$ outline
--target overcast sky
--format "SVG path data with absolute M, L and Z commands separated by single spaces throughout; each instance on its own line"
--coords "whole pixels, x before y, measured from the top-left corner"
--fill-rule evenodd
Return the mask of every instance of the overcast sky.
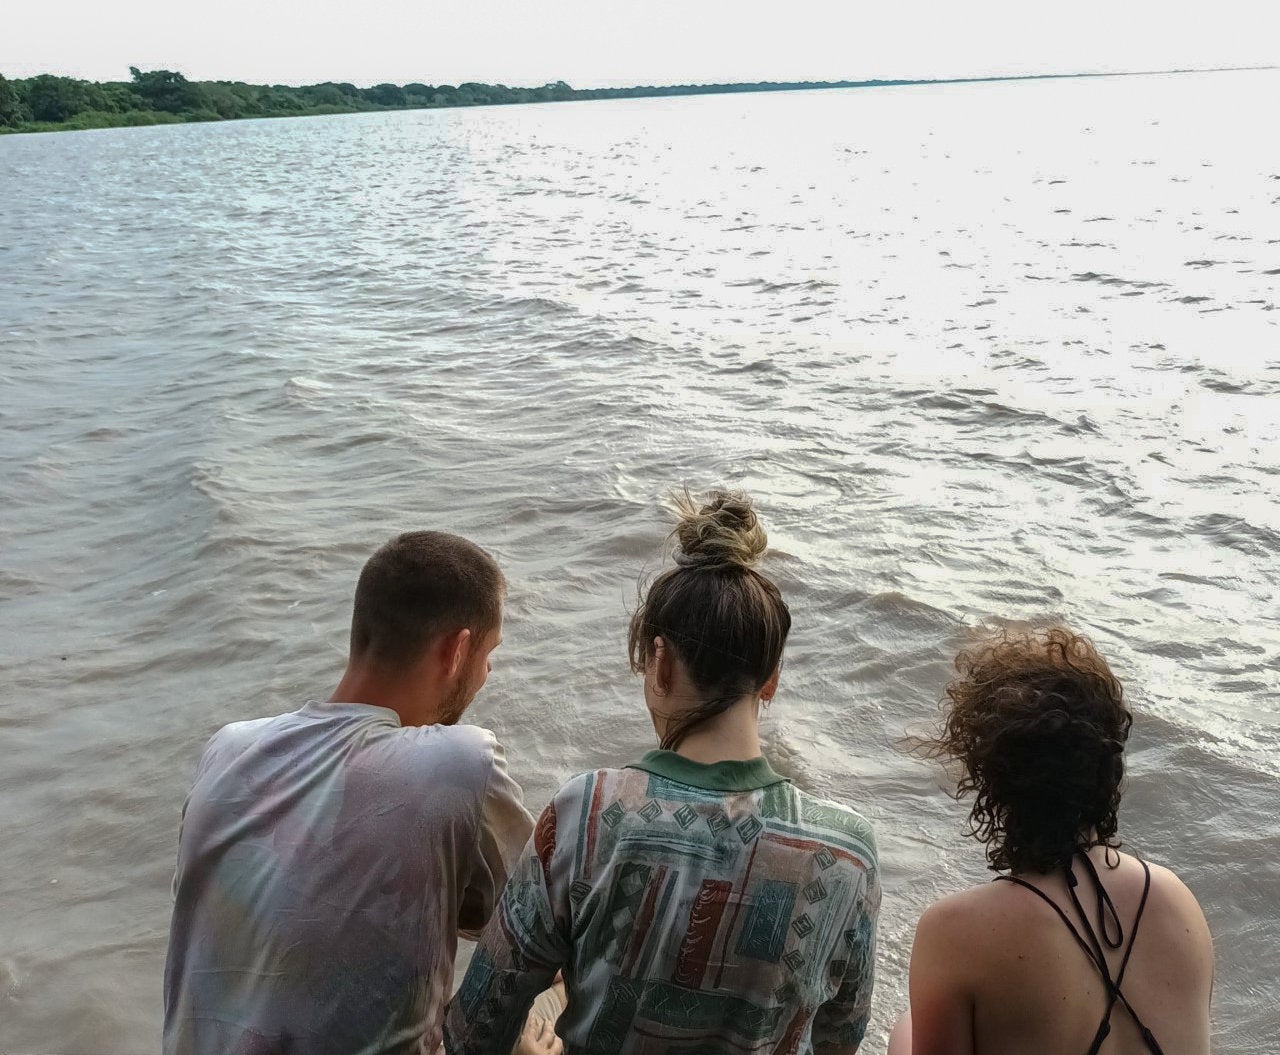
M 5 1 L 0 19 L 0 72 L 11 77 L 50 72 L 92 79 L 128 79 L 128 66 L 178 68 L 192 78 L 299 84 L 320 81 L 454 83 L 470 80 L 530 86 L 561 78 L 576 86 L 804 79 L 845 79 L 1280 64 L 1280 0 L 1079 0 L 1054 4 L 1006 0 L 682 0 L 224 0 L 196 5 L 164 0 L 61 0 L 53 3 Z

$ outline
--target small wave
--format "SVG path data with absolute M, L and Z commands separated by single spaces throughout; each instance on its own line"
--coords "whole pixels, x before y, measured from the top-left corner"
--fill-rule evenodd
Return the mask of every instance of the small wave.
M 1089 271 L 1072 275 L 1073 280 L 1079 282 L 1095 282 L 1107 286 L 1130 287 L 1137 289 L 1160 288 L 1168 284 L 1158 282 L 1132 279 L 1126 279 L 1113 275 Z
M 1280 533 L 1260 525 L 1253 524 L 1239 517 L 1218 513 L 1199 517 L 1191 522 L 1191 528 L 1194 532 L 1230 548 L 1255 556 L 1269 556 L 1280 553 Z
M 1062 427 L 1064 431 L 1070 434 L 1076 434 L 1085 433 L 1096 434 L 1100 432 L 1099 426 L 1087 416 L 1082 414 L 1077 419 L 1075 423 L 1064 423 Z
M 812 279 L 789 282 L 777 282 L 762 278 L 752 278 L 736 281 L 725 282 L 725 285 L 732 288 L 752 288 L 764 293 L 774 293 L 792 290 L 800 290 L 808 292 L 817 292 L 836 288 L 839 284 L 832 281 L 820 279 Z
M 1165 572 L 1160 574 L 1161 578 L 1198 585 L 1212 586 L 1219 588 L 1228 588 L 1227 584 L 1220 580 L 1188 573 L 1176 572 Z
M 9 569 L 0 568 L 0 595 L 10 598 L 21 596 L 36 596 L 46 588 L 47 584 L 28 575 Z
M 86 431 L 81 436 L 82 440 L 93 441 L 106 441 L 126 438 L 138 431 L 134 429 L 128 429 L 110 426 L 99 426 Z
M 1260 396 L 1275 395 L 1279 390 L 1277 386 L 1258 381 L 1235 381 L 1219 376 L 1200 379 L 1200 385 L 1207 389 L 1226 394 L 1256 395 Z
M 302 376 L 288 378 L 284 385 L 284 392 L 287 397 L 295 399 L 306 400 L 316 396 L 330 394 L 335 390 L 333 385 L 315 378 Z
M 716 368 L 719 373 L 726 374 L 772 374 L 779 369 L 777 365 L 772 359 L 764 358 L 760 358 L 733 365 L 720 365 Z
M 475 306 L 475 310 L 492 314 L 514 314 L 520 316 L 538 316 L 542 317 L 574 315 L 576 311 L 572 306 L 553 299 L 535 296 L 531 297 L 495 298 L 484 300 Z
M 1028 608 L 1046 610 L 1060 604 L 1063 599 L 1063 593 L 1059 588 L 1047 583 L 1033 583 L 1016 580 L 1007 580 L 997 584 L 993 584 L 977 589 L 978 595 L 1002 607 L 1008 605 L 1017 608 Z
M 1018 425 L 1051 426 L 1055 428 L 1075 428 L 1044 412 L 1018 407 L 981 397 L 976 393 L 968 393 L 958 390 L 948 393 L 937 393 L 919 396 L 913 402 L 921 408 L 952 412 L 954 419 L 961 424 L 974 424 L 990 427 L 1000 425 Z M 980 396 L 992 394 L 984 392 Z
M 1188 642 L 1174 641 L 1154 641 L 1152 642 L 1138 642 L 1131 645 L 1134 650 L 1142 654 L 1149 655 L 1186 662 L 1193 662 L 1201 659 L 1206 655 L 1203 647 Z
M 921 640 L 936 640 L 941 633 L 948 641 L 964 624 L 950 613 L 897 591 L 887 591 L 864 596 L 853 605 L 858 625 L 858 637 L 865 643 L 875 647 L 900 653 L 905 644 L 919 649 Z

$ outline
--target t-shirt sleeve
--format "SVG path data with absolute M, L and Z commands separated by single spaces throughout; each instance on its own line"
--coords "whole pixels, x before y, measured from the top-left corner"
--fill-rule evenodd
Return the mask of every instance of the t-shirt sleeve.
M 183 834 L 188 810 L 197 784 L 210 765 L 226 728 L 215 733 L 206 744 L 192 778 L 192 782 L 182 805 L 178 828 L 177 851 L 174 873 L 171 882 L 171 899 L 176 902 L 178 890 L 179 875 L 181 870 L 183 846 Z
M 857 1050 L 863 1039 L 868 1025 L 874 982 L 878 915 L 881 897 L 878 865 L 873 860 L 869 862 L 863 895 L 857 903 L 841 940 L 847 957 L 839 986 L 833 997 L 818 1008 L 814 1018 L 812 1034 L 814 1055 L 849 1055 Z
M 510 775 L 502 746 L 494 739 L 491 767 L 478 821 L 476 847 L 470 872 L 459 903 L 458 932 L 464 938 L 475 941 L 488 921 L 533 828 L 533 820 L 524 806 L 521 788 Z
M 449 1055 L 490 1055 L 511 1050 L 537 995 L 551 986 L 558 971 L 568 963 L 571 955 L 569 889 L 572 882 L 573 851 L 561 834 L 581 815 L 582 782 L 576 779 L 565 786 L 539 817 L 533 835 L 523 851 L 446 1017 L 445 1046 Z

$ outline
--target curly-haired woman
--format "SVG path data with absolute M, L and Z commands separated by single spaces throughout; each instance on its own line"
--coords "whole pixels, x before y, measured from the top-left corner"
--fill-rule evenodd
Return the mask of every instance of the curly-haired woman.
M 910 1010 L 891 1036 L 890 1055 L 1206 1055 L 1214 957 L 1208 928 L 1195 897 L 1171 871 L 1119 850 L 1117 817 L 1124 771 L 1124 747 L 1132 722 L 1119 682 L 1089 640 L 1060 627 L 1035 633 L 1002 633 L 957 657 L 958 678 L 947 687 L 941 731 L 922 745 L 929 756 L 960 764 L 957 798 L 972 794 L 971 833 L 983 844 L 997 880 L 949 896 L 926 908 L 917 927 L 910 968 Z

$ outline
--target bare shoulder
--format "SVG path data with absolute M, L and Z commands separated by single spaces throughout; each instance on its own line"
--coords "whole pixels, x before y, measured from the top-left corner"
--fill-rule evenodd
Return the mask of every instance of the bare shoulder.
M 1171 868 L 1121 852 L 1119 867 L 1103 874 L 1103 879 L 1109 889 L 1118 889 L 1131 904 L 1134 912 L 1145 885 L 1147 902 L 1144 912 L 1144 921 L 1163 921 L 1171 926 L 1185 930 L 1198 937 L 1202 933 L 1207 938 L 1207 925 L 1200 905 L 1194 894 L 1177 874 Z M 1144 867 L 1149 876 L 1149 887 L 1143 873 Z
M 983 957 L 993 961 L 1002 959 L 1007 951 L 1022 948 L 1032 936 L 1057 927 L 1041 899 L 1010 882 L 986 882 L 948 895 L 931 904 L 923 913 L 917 927 L 917 941 L 922 935 L 933 946 L 946 944 L 963 950 L 966 958 Z
M 935 910 L 940 918 L 959 922 L 978 919 L 988 923 L 995 918 L 1006 916 L 1024 902 L 1021 898 L 1010 898 L 1011 884 L 992 881 L 975 885 L 945 896 L 932 904 L 929 910 Z
M 1194 894 L 1175 872 L 1166 867 L 1148 862 L 1151 876 L 1148 911 L 1171 939 L 1180 943 L 1190 942 L 1207 960 L 1211 968 L 1213 957 L 1211 936 L 1202 908 Z
M 1180 878 L 1177 874 L 1167 867 L 1150 862 L 1146 862 L 1150 871 L 1151 879 L 1151 887 L 1150 896 L 1158 899 L 1169 907 L 1203 919 L 1203 914 L 1198 901 L 1193 893 Z
M 993 971 L 992 956 L 1002 944 L 1006 926 L 1001 917 L 1001 910 L 990 888 L 999 884 L 983 884 L 946 895 L 925 908 L 917 922 L 911 953 L 911 978 L 918 995 L 920 987 L 972 995 L 975 980 Z
M 916 928 L 917 942 L 923 937 L 931 944 L 966 944 L 977 933 L 989 934 L 994 923 L 998 922 L 1003 910 L 993 884 L 983 884 L 949 894 L 930 904 L 921 914 Z

